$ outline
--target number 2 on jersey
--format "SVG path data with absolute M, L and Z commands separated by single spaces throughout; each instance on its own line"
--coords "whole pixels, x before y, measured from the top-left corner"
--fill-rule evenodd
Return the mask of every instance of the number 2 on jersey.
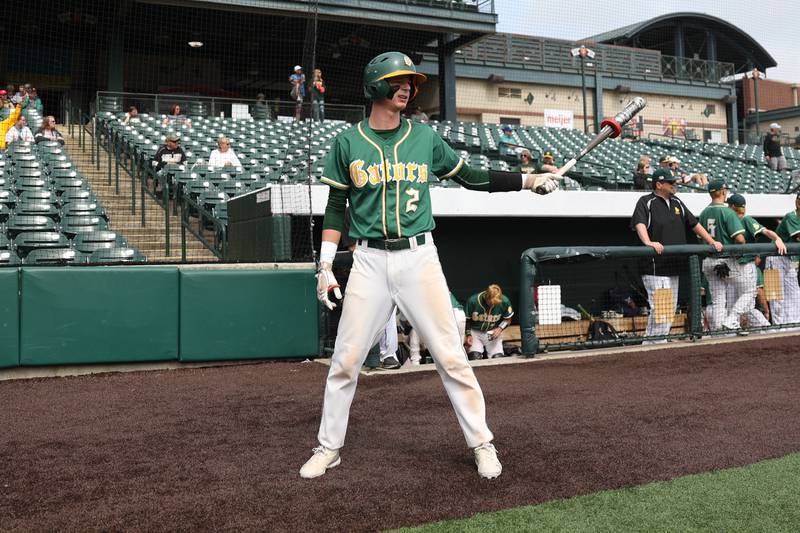
M 418 207 L 417 202 L 418 204 L 419 198 L 419 190 L 417 189 L 409 188 L 404 191 L 411 197 L 406 204 L 405 212 L 407 213 L 416 211 Z

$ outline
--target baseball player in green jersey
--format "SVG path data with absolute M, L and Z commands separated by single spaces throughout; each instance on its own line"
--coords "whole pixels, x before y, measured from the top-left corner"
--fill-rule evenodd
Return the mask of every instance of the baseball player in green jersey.
M 778 271 L 781 279 L 782 291 L 782 299 L 769 300 L 772 324 L 776 325 L 800 323 L 800 286 L 798 286 L 798 256 L 784 256 L 769 256 L 766 260 L 766 268 Z M 800 242 L 800 194 L 795 199 L 796 210 L 786 214 L 776 229 L 776 233 L 786 242 Z
M 469 297 L 466 307 L 466 343 L 468 347 L 468 355 L 470 360 L 482 360 L 484 348 L 488 359 L 503 356 L 502 335 L 503 331 L 507 328 L 514 313 L 510 301 L 502 292 L 501 288 L 495 284 L 490 284 L 486 290 Z
M 712 304 L 706 307 L 710 330 L 728 329 L 740 332 L 740 317 L 748 312 L 754 301 L 755 291 L 748 295 L 748 291 L 751 286 L 754 290 L 756 280 L 754 271 L 738 263 L 736 259 L 725 257 L 708 257 L 703 260 L 702 269 L 708 281 L 712 299 Z M 700 223 L 714 240 L 721 242 L 723 246 L 728 245 L 745 243 L 745 230 L 738 216 L 726 204 L 728 189 L 724 179 L 714 179 L 709 182 L 708 190 L 713 202 L 701 212 L 698 218 Z M 732 302 L 728 302 L 728 285 L 735 285 L 738 297 Z
M 480 476 L 495 479 L 502 471 L 486 420 L 484 398 L 465 353 L 453 314 L 447 287 L 431 232 L 435 228 L 428 185 L 433 178 L 452 179 L 467 188 L 495 192 L 529 190 L 545 194 L 558 188 L 557 177 L 551 174 L 525 174 L 471 169 L 429 126 L 401 119 L 401 115 L 425 79 L 407 55 L 392 51 L 373 58 L 364 68 L 364 94 L 372 103 L 371 116 L 337 136 L 326 159 L 322 182 L 330 186 L 323 226 L 317 291 L 319 300 L 329 309 L 335 305 L 330 296 L 342 297 L 331 266 L 341 234 L 345 206 L 349 201 L 351 218 L 350 235 L 357 242 L 326 386 L 318 440 L 320 445 L 300 470 L 301 478 L 315 478 L 341 462 L 340 449 L 344 444 L 350 408 L 362 363 L 395 305 L 406 317 L 430 351 L 469 447 L 473 449 Z
M 762 313 L 755 308 L 755 299 L 758 292 L 760 270 L 756 265 L 756 256 L 746 255 L 737 260 L 746 274 L 741 281 L 734 280 L 729 287 L 728 301 L 736 301 L 740 298 L 747 298 L 749 302 L 749 308 L 744 316 L 749 327 L 766 327 L 771 324 Z M 746 214 L 746 199 L 740 194 L 733 194 L 727 199 L 727 203 L 740 219 L 745 230 L 744 234 L 746 243 L 756 243 L 761 235 L 775 242 L 778 253 L 783 256 L 786 252 L 786 247 L 782 239 L 774 232 L 764 227 L 754 218 Z

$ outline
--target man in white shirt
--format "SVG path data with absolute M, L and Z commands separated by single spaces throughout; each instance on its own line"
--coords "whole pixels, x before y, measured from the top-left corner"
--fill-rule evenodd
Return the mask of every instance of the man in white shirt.
M 217 168 L 230 167 L 242 167 L 241 163 L 232 148 L 230 148 L 230 140 L 226 137 L 220 137 L 218 141 L 218 149 L 212 150 L 209 160 L 209 166 Z
M 20 116 L 13 127 L 9 129 L 5 137 L 6 145 L 19 141 L 30 142 L 34 142 L 34 137 L 30 129 L 27 125 L 27 121 L 24 116 Z

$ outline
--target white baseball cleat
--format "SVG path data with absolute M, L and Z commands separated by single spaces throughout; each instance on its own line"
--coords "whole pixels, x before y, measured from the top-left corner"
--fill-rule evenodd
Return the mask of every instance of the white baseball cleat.
M 329 450 L 322 445 L 313 449 L 314 455 L 300 468 L 300 477 L 306 479 L 311 479 L 324 475 L 327 469 L 338 466 L 341 462 L 340 454 L 338 450 Z
M 491 442 L 488 442 L 474 448 L 475 459 L 479 474 L 482 478 L 489 479 L 497 478 L 502 473 L 502 466 L 497 456 L 497 451 Z

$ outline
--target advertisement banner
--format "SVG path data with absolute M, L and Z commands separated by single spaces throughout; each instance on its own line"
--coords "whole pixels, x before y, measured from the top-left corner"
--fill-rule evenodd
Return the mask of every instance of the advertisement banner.
M 545 127 L 573 129 L 574 116 L 572 111 L 564 110 L 544 109 L 544 115 Z

